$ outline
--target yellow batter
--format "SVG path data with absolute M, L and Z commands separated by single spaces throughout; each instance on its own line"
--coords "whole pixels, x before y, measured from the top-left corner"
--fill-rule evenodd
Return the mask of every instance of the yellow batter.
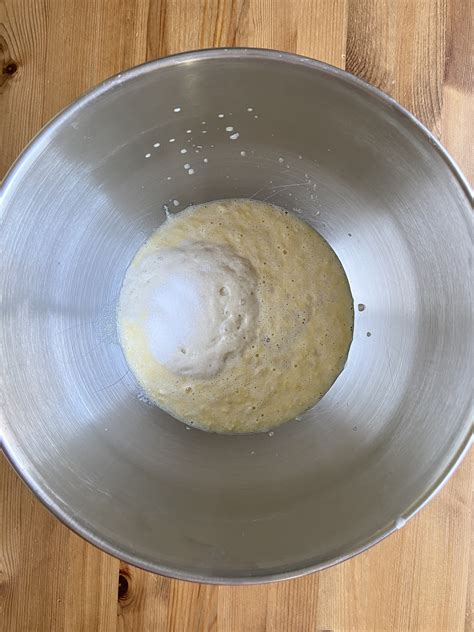
M 268 203 L 242 199 L 217 201 L 192 207 L 167 220 L 138 251 L 126 274 L 119 302 L 118 323 L 120 338 L 129 365 L 150 399 L 185 423 L 213 432 L 236 433 L 268 431 L 311 407 L 330 387 L 344 366 L 352 337 L 353 311 L 350 289 L 342 266 L 327 242 L 307 224 L 285 211 Z

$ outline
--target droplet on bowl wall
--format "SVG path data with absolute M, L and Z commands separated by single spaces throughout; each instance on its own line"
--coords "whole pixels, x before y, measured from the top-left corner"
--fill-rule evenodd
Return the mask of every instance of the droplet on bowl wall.
M 207 158 L 203 158 L 203 162 L 206 163 L 208 163 L 208 159 Z
M 395 522 L 395 526 L 398 530 L 399 529 L 403 528 L 406 524 L 407 520 L 406 519 L 402 517 L 398 517 Z
M 359 312 L 363 312 L 366 308 L 366 306 L 364 304 L 360 303 L 358 305 L 358 310 Z
M 218 115 L 219 118 L 224 118 L 224 114 L 221 113 L 219 114 Z
M 180 203 L 179 202 L 177 199 L 174 199 L 173 202 L 174 206 L 179 206 Z
M 184 165 L 184 169 L 186 170 L 190 169 L 190 165 L 191 164 L 187 163 L 185 164 Z
M 179 107 L 175 107 L 173 111 L 176 113 L 180 112 L 181 110 L 181 108 Z
M 371 332 L 367 332 L 366 336 L 367 334 L 367 337 L 371 337 L 372 333 L 371 335 Z
M 169 141 L 171 143 L 175 142 L 176 139 L 174 138 L 170 138 Z
M 192 175 L 196 172 L 193 171 L 195 170 L 191 168 L 191 169 L 188 170 L 188 175 Z
M 243 158 L 244 157 L 246 156 L 246 152 L 245 151 L 241 151 L 240 154 Z
M 148 153 L 146 155 L 145 153 L 145 158 L 148 158 L 152 156 L 150 155 L 152 154 Z
M 239 133 L 233 133 L 235 134 L 231 134 L 229 138 L 232 140 L 237 140 L 239 137 Z
M 180 150 L 181 155 L 182 154 L 183 154 L 187 153 L 187 149 L 183 148 Z
M 225 128 L 227 132 L 231 132 L 235 129 L 232 126 L 228 126 Z
M 278 160 L 279 163 L 283 163 L 284 161 L 285 160 L 281 157 L 279 157 Z
M 190 129 L 189 129 L 185 131 L 187 132 L 185 133 L 189 134 L 193 131 Z
M 159 144 L 161 143 L 157 142 L 155 143 L 154 143 L 153 147 L 157 148 L 161 145 Z
M 248 107 L 247 110 L 248 112 L 252 112 L 253 110 L 253 108 L 252 107 Z

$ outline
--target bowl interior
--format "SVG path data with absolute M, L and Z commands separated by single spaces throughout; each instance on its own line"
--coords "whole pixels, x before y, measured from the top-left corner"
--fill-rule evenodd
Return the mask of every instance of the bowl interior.
M 296 574 L 345 558 L 399 526 L 432 492 L 465 448 L 469 431 L 471 355 L 466 341 L 471 320 L 468 271 L 471 248 L 468 195 L 450 161 L 412 119 L 381 94 L 340 71 L 300 58 L 265 51 L 205 51 L 154 62 L 111 79 L 64 112 L 35 140 L 8 177 L 2 194 L 4 211 L 2 292 L 3 440 L 8 455 L 29 484 L 56 514 L 93 542 L 116 555 L 155 571 L 191 579 L 241 581 Z M 303 416 L 268 435 L 220 436 L 188 429 L 157 408 L 147 404 L 127 366 L 116 335 L 115 309 L 125 270 L 142 242 L 165 220 L 165 211 L 178 212 L 191 204 L 232 196 L 268 200 L 300 215 L 328 240 L 346 269 L 355 303 L 354 338 L 345 370 L 322 400 Z

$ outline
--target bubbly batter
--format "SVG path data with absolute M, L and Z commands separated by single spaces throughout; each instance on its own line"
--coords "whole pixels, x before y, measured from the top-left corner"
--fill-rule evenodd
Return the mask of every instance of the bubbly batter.
M 149 398 L 184 422 L 214 432 L 234 433 L 267 431 L 294 417 L 314 404 L 330 387 L 344 366 L 352 336 L 353 312 L 351 292 L 341 264 L 325 240 L 307 224 L 279 208 L 264 202 L 239 199 L 218 201 L 192 207 L 167 220 L 140 249 L 126 273 L 119 302 L 118 319 L 119 334 L 128 363 Z

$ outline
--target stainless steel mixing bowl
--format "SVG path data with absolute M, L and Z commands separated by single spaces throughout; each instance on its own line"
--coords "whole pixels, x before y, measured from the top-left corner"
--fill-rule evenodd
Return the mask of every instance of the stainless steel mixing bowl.
M 42 501 L 69 526 L 106 551 L 152 571 L 181 578 L 219 582 L 258 581 L 295 576 L 350 557 L 401 526 L 444 483 L 469 444 L 471 394 L 470 191 L 458 169 L 434 137 L 392 99 L 345 72 L 308 59 L 269 51 L 232 49 L 194 52 L 149 63 L 110 79 L 66 109 L 34 139 L 8 175 L 3 188 L 1 361 L 3 370 L 2 437 L 6 453 L 22 477 Z M 235 196 L 269 200 L 301 215 L 329 241 L 345 267 L 355 300 L 355 332 L 347 366 L 327 395 L 300 419 L 279 428 L 273 435 L 221 436 L 190 429 L 144 401 L 117 342 L 115 308 L 125 270 L 140 245 L 165 220 L 165 205 L 174 213 L 192 203 Z

